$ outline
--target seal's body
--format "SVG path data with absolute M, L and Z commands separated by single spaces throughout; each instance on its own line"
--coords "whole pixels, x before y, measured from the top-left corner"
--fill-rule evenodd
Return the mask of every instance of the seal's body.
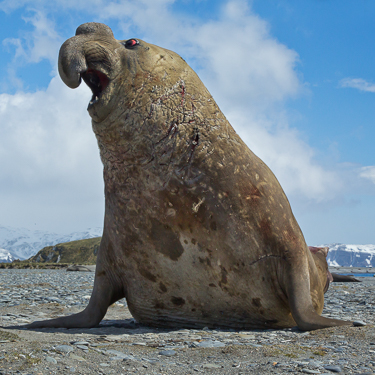
M 284 193 L 273 173 L 260 159 L 251 152 L 232 128 L 199 78 L 180 56 L 172 52 L 136 39 L 117 41 L 108 27 L 102 24 L 90 23 L 79 26 L 76 36 L 64 43 L 60 51 L 59 70 L 64 82 L 74 89 L 83 78 L 93 91 L 93 97 L 88 108 L 104 165 L 105 199 L 104 231 L 98 255 L 94 289 L 88 307 L 78 315 L 33 323 L 29 327 L 89 327 L 99 323 L 110 304 L 125 296 L 130 311 L 137 321 L 153 326 L 184 327 L 281 328 L 297 325 L 302 329 L 308 330 L 350 323 L 321 317 L 327 274 L 326 254 L 320 251 L 310 252 Z

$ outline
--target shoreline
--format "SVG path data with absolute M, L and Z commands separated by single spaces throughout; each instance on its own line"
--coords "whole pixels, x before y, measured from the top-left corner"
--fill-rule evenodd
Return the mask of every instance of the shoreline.
M 352 276 L 363 284 L 364 287 L 373 287 L 375 284 L 375 267 L 329 267 L 329 272 L 341 275 L 345 275 Z M 335 284 L 349 284 L 351 283 L 334 282 L 330 286 L 331 289 Z
M 358 274 L 365 274 L 369 273 L 371 274 L 375 274 L 375 267 L 348 267 L 328 266 L 329 270 L 332 274 L 332 272 L 342 274 L 342 273 L 346 273 L 351 274 L 351 273 Z

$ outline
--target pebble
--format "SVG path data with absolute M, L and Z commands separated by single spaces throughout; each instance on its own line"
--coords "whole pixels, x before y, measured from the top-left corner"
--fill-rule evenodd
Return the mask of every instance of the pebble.
M 72 346 L 66 345 L 58 345 L 60 346 L 56 346 L 55 349 L 57 351 L 65 353 L 69 353 L 75 350 L 74 349 Z
M 88 350 L 88 347 L 84 345 L 76 345 L 76 347 L 82 350 Z
M 366 326 L 366 323 L 362 321 L 353 321 L 353 325 L 356 326 Z
M 128 356 L 124 353 L 116 350 L 107 350 L 104 352 L 108 355 L 113 355 L 121 357 L 125 357 Z
M 318 335 L 313 332 L 302 332 L 297 329 L 241 331 L 213 329 L 187 329 L 165 330 L 140 326 L 133 320 L 118 320 L 106 317 L 98 327 L 84 330 L 44 329 L 34 332 L 35 336 L 50 335 L 50 344 L 46 343 L 33 356 L 42 359 L 41 364 L 21 374 L 44 373 L 44 366 L 50 366 L 49 374 L 63 364 L 67 372 L 108 374 L 112 373 L 169 374 L 214 373 L 236 374 L 247 373 L 272 374 L 300 373 L 309 374 L 373 374 L 375 367 L 375 333 L 373 327 L 375 320 L 375 284 L 356 283 L 332 284 L 325 297 L 324 316 L 354 321 L 353 335 L 341 334 Z M 0 270 L 0 325 L 15 325 L 24 322 L 49 318 L 49 311 L 62 311 L 73 306 L 78 311 L 87 306 L 94 280 L 94 273 L 67 272 L 60 270 Z M 0 341 L 2 365 L 9 355 L 4 350 L 15 341 L 5 335 Z M 356 337 L 355 333 L 371 329 L 369 337 L 360 336 Z M 118 309 L 126 309 L 126 300 L 114 305 Z M 17 356 L 21 359 L 34 351 L 29 349 Z M 18 353 L 13 350 L 8 353 Z
M 206 340 L 208 341 L 196 342 L 193 343 L 195 347 L 204 348 L 224 347 L 225 347 L 225 344 L 222 342 L 218 341 Z
M 211 364 L 207 363 L 209 364 L 204 364 L 202 367 L 205 369 L 218 369 L 223 367 L 221 365 Z
M 173 350 L 162 350 L 164 351 L 160 351 L 159 354 L 160 355 L 167 356 L 169 357 L 177 355 L 177 354 L 178 353 Z
M 71 359 L 81 361 L 83 362 L 87 360 L 85 359 L 84 358 L 71 353 L 70 356 Z
M 89 342 L 85 341 L 80 341 L 76 342 L 71 342 L 72 345 L 81 346 L 88 346 L 89 344 Z
M 56 358 L 55 360 L 53 357 L 47 356 L 46 359 L 46 361 L 53 364 L 57 364 Z
M 341 367 L 337 366 L 333 366 L 329 365 L 330 366 L 324 366 L 325 369 L 332 372 L 339 373 L 342 371 Z

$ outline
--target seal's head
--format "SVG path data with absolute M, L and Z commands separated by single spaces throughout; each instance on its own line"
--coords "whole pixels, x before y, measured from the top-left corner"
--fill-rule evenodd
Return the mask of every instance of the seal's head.
M 134 38 L 123 40 L 115 39 L 110 28 L 104 24 L 91 22 L 82 25 L 77 28 L 75 36 L 67 40 L 60 49 L 58 66 L 60 75 L 65 84 L 71 88 L 75 88 L 79 86 L 82 80 L 89 86 L 93 94 L 88 107 L 88 111 L 94 122 L 99 123 L 106 119 L 116 106 L 130 106 L 134 96 L 134 90 L 140 89 L 145 82 L 145 78 L 153 72 L 158 69 L 158 61 L 168 59 L 168 66 L 174 71 L 179 70 L 185 63 L 183 59 L 173 52 Z M 132 90 L 131 98 L 126 94 Z
M 193 163 L 200 164 L 199 160 L 206 157 L 212 150 L 213 146 L 207 133 L 217 132 L 217 138 L 234 132 L 220 111 L 215 102 L 196 74 L 179 54 L 134 38 L 122 40 L 115 39 L 111 30 L 108 26 L 98 23 L 87 23 L 78 27 L 75 36 L 67 40 L 61 47 L 59 57 L 59 74 L 68 87 L 77 88 L 83 80 L 92 89 L 92 97 L 88 106 L 88 112 L 92 119 L 92 126 L 97 139 L 105 171 L 106 189 L 110 189 L 109 179 L 120 186 L 126 182 L 129 187 L 129 173 L 128 166 L 142 165 L 155 170 L 156 177 L 151 180 L 160 187 L 170 180 L 171 174 L 178 174 L 181 179 L 196 180 Z M 137 173 L 136 181 L 143 181 Z M 113 192 L 122 190 L 115 187 Z

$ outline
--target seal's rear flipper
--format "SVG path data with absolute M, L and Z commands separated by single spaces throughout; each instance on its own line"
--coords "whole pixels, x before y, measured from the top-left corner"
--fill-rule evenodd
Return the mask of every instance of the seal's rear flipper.
M 287 291 L 289 303 L 293 318 L 297 324 L 298 328 L 305 331 L 313 330 L 337 326 L 349 325 L 353 325 L 354 322 L 335 319 L 327 318 L 320 316 L 314 308 L 310 292 L 310 281 L 308 272 L 304 272 L 300 269 L 291 272 L 290 278 L 288 284 Z
M 363 281 L 359 280 L 352 276 L 348 275 L 343 275 L 335 273 L 331 273 L 333 280 L 333 282 L 361 282 Z
M 297 306 L 292 307 L 292 303 L 291 305 L 292 313 L 293 317 L 296 322 L 299 329 L 305 331 L 327 328 L 336 326 L 353 325 L 353 322 L 323 317 L 318 314 L 311 305 L 304 309 L 302 309 Z

